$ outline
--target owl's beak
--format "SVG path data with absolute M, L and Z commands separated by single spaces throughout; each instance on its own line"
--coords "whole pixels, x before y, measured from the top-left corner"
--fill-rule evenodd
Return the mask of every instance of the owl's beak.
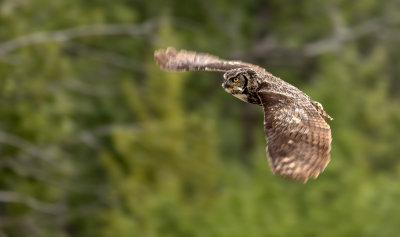
M 225 90 L 226 86 L 226 83 L 224 82 L 223 81 L 222 86 Z

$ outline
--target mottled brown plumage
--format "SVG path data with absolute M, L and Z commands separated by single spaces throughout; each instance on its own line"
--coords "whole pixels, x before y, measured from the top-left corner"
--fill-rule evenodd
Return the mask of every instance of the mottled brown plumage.
M 166 50 L 159 50 L 155 52 L 155 61 L 162 69 L 172 71 L 186 71 L 190 70 L 211 71 L 220 71 L 225 72 L 222 86 L 227 92 L 246 102 L 262 106 L 264 110 L 264 130 L 266 135 L 268 156 L 271 169 L 273 173 L 278 173 L 285 177 L 295 179 L 306 182 L 309 177 L 316 178 L 325 168 L 330 160 L 331 129 L 323 117 L 332 118 L 323 110 L 322 105 L 315 101 L 295 87 L 274 76 L 261 67 L 239 61 L 229 61 L 207 54 L 183 50 L 177 51 L 171 47 Z

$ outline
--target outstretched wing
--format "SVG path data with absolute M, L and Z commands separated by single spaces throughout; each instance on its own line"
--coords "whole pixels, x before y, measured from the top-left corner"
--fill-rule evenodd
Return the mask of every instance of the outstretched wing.
M 247 67 L 256 69 L 261 70 L 265 70 L 260 67 L 250 64 L 239 61 L 229 61 L 220 59 L 217 57 L 212 55 L 190 51 L 183 50 L 177 51 L 173 48 L 170 47 L 165 50 L 159 50 L 155 51 L 154 56 L 155 60 L 159 67 L 165 70 L 172 71 L 222 71 L 224 72 L 231 69 Z
M 278 173 L 285 177 L 296 179 L 306 182 L 309 177 L 316 178 L 325 168 L 330 160 L 330 155 L 331 131 L 329 126 L 309 100 L 304 97 L 295 98 L 275 92 L 265 91 L 259 91 L 258 95 L 262 103 L 264 110 L 264 126 L 267 142 L 267 150 L 269 157 L 269 162 L 273 173 Z

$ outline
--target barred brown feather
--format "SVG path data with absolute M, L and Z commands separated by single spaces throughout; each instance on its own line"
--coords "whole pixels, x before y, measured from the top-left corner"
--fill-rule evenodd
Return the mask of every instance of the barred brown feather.
M 325 168 L 330 160 L 330 151 L 331 135 L 330 128 L 311 103 L 307 100 L 300 100 L 281 94 L 268 91 L 260 91 L 258 94 L 263 105 L 264 111 L 264 128 L 268 145 L 267 148 L 270 166 L 273 172 L 289 178 L 297 179 L 304 182 L 310 177 L 316 178 Z

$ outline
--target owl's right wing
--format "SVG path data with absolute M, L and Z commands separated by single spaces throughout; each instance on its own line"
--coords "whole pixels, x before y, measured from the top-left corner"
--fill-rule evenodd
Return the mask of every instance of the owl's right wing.
M 331 131 L 329 126 L 321 116 L 313 104 L 307 99 L 301 96 L 294 98 L 287 95 L 266 90 L 257 92 L 263 106 L 264 112 L 264 128 L 266 136 L 269 161 L 272 172 L 281 174 L 282 176 L 306 182 L 309 177 L 316 178 L 325 168 L 330 160 L 330 155 Z
M 265 70 L 260 67 L 251 64 L 238 61 L 231 61 L 223 60 L 215 56 L 207 54 L 190 51 L 183 50 L 177 51 L 173 48 L 170 47 L 165 50 L 159 50 L 155 51 L 154 56 L 155 60 L 159 67 L 165 70 L 172 71 L 220 71 L 224 72 L 233 69 L 238 68 L 242 68 L 246 67 L 261 70 Z

